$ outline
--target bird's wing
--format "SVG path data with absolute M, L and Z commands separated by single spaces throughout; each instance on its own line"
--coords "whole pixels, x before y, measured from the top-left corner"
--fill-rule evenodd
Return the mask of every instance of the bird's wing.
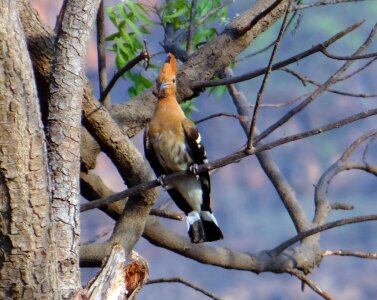
M 194 123 L 190 119 L 186 119 L 182 122 L 182 126 L 184 130 L 186 142 L 187 150 L 190 156 L 195 164 L 203 164 L 208 162 L 205 149 L 202 143 L 200 134 Z M 200 172 L 200 177 L 202 184 L 203 197 L 204 203 L 202 204 L 208 203 L 209 208 L 210 186 L 210 178 L 208 172 Z
M 145 155 L 156 175 L 157 176 L 162 176 L 160 175 L 166 174 L 163 167 L 160 163 L 152 146 L 149 140 L 148 133 L 149 129 L 149 125 L 148 124 L 145 128 L 144 137 L 144 149 Z

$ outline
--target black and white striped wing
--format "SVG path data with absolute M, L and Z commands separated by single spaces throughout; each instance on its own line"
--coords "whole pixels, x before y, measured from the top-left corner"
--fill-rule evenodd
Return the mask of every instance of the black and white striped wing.
M 203 164 L 208 162 L 205 149 L 202 143 L 200 134 L 194 123 L 190 119 L 186 119 L 182 122 L 182 126 L 184 130 L 186 141 L 186 146 L 188 153 L 195 164 Z M 203 206 L 204 204 L 203 210 L 211 211 L 209 205 L 210 207 L 210 178 L 208 172 L 203 172 L 199 174 L 202 185 L 203 197 Z

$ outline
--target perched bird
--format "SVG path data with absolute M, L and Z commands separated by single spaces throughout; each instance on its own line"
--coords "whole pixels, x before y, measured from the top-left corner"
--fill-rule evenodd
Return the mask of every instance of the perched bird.
M 156 81 L 157 89 L 156 95 L 158 99 L 154 114 L 145 131 L 144 138 L 145 155 L 157 176 L 165 175 L 188 169 L 207 162 L 206 152 L 201 141 L 201 137 L 194 123 L 185 117 L 184 113 L 176 99 L 176 59 L 170 52 Z M 208 172 L 193 174 L 186 177 L 169 182 L 171 189 L 167 189 L 169 194 L 176 204 L 187 215 L 188 232 L 192 243 L 198 243 L 223 239 L 223 235 L 210 208 L 210 178 Z

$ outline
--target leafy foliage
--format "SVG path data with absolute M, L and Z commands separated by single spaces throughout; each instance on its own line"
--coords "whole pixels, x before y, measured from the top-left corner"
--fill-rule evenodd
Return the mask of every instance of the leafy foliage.
M 138 54 L 143 48 L 143 37 L 150 34 L 148 27 L 156 25 L 156 23 L 150 19 L 150 12 L 147 7 L 135 0 L 128 0 L 115 5 L 107 7 L 107 15 L 118 31 L 107 37 L 107 42 L 113 42 L 109 50 L 116 53 L 116 65 L 119 70 Z M 201 45 L 214 37 L 217 33 L 215 27 L 222 24 L 226 23 L 227 19 L 228 11 L 227 7 L 223 5 L 221 0 L 203 0 L 197 2 L 194 18 L 195 30 L 193 33 L 192 42 L 193 46 L 197 48 Z M 160 7 L 155 10 L 161 20 L 161 24 L 165 29 L 168 24 L 172 24 L 175 36 L 175 42 L 184 49 L 187 47 L 187 33 L 191 9 L 191 1 L 178 0 L 176 1 L 167 1 Z M 144 90 L 153 86 L 153 83 L 140 72 L 129 71 L 124 74 L 124 78 L 131 80 L 133 84 L 128 90 L 129 96 L 135 96 L 139 94 Z M 190 112 L 196 109 L 191 100 L 185 107 L 186 111 Z M 217 95 L 222 95 L 225 89 L 221 87 L 217 89 Z
M 144 47 L 142 39 L 144 34 L 151 34 L 147 27 L 148 25 L 153 26 L 154 22 L 150 20 L 147 12 L 143 5 L 139 3 L 131 1 L 126 1 L 113 6 L 108 6 L 106 10 L 108 16 L 118 31 L 112 35 L 108 36 L 106 40 L 113 43 L 109 50 L 116 53 L 116 65 L 118 69 L 120 69 L 136 56 Z M 128 90 L 129 96 L 135 96 L 141 93 L 145 89 L 153 86 L 152 82 L 141 74 L 140 72 L 129 71 L 124 74 L 124 77 L 132 81 L 133 85 Z

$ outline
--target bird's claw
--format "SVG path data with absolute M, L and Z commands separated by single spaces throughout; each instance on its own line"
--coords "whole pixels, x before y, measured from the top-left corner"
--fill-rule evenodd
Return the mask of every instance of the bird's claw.
M 157 180 L 161 186 L 164 190 L 167 190 L 169 186 L 165 181 L 166 175 L 162 175 L 158 177 Z
M 199 166 L 198 164 L 194 164 L 189 167 L 189 171 L 195 175 L 198 175 L 199 173 Z

